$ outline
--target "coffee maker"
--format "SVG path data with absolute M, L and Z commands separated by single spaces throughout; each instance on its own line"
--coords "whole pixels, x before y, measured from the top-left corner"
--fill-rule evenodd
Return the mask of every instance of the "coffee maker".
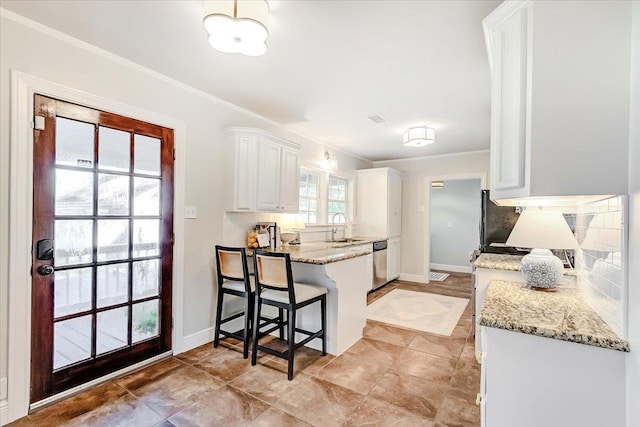
M 269 249 L 273 250 L 277 249 L 280 245 L 280 231 L 278 226 L 276 222 L 257 222 L 255 228 L 255 230 L 260 234 L 268 234 L 269 238 Z M 266 246 L 260 246 L 263 247 L 268 247 Z

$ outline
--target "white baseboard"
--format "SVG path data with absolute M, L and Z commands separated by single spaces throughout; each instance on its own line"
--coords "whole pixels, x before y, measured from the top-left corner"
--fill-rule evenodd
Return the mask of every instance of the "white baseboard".
M 412 274 L 401 273 L 399 277 L 400 280 L 413 282 L 422 283 L 427 283 L 427 281 L 424 275 L 420 275 Z
M 210 327 L 195 333 L 188 335 L 183 338 L 183 352 L 187 351 L 213 341 L 214 339 L 214 327 Z
M 471 273 L 472 271 L 472 267 L 470 266 L 461 266 L 457 265 L 441 264 L 431 263 L 431 269 L 436 270 L 441 270 L 453 272 L 467 273 Z
M 8 416 L 8 402 L 7 400 L 3 400 L 1 401 L 0 402 L 0 426 L 2 426 L 9 423 L 10 422 Z

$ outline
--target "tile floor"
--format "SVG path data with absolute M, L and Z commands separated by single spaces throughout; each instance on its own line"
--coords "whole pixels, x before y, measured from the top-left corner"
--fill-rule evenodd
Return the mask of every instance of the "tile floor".
M 474 402 L 479 389 L 480 369 L 474 358 L 473 338 L 470 334 L 472 308 L 469 304 L 451 336 L 445 337 L 370 321 L 365 328 L 364 337 L 340 357 L 321 356 L 319 352 L 304 348 L 296 353 L 295 376 L 293 381 L 287 381 L 285 360 L 262 354 L 256 367 L 243 358 L 239 341 L 227 339 L 217 350 L 208 344 L 155 364 L 142 370 L 109 382 L 40 410 L 9 425 L 12 426 L 177 426 L 414 426 L 479 426 L 479 409 Z M 453 273 L 444 281 L 424 284 L 396 281 L 368 296 L 369 303 L 395 288 L 471 298 L 471 278 L 469 274 Z

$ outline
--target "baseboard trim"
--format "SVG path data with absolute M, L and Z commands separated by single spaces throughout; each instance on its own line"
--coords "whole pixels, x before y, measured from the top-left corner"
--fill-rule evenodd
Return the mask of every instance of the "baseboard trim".
M 2 377 L 4 378 L 0 378 L 0 401 L 6 400 L 7 398 L 7 391 L 8 381 L 7 377 Z
M 187 351 L 213 341 L 214 339 L 214 327 L 210 327 L 195 333 L 188 335 L 183 338 L 183 351 Z
M 442 270 L 451 272 L 470 273 L 472 272 L 472 267 L 470 266 L 461 266 L 457 265 L 441 264 L 431 263 L 431 269 L 436 270 Z
M 424 275 L 420 275 L 412 274 L 401 273 L 399 277 L 400 280 L 419 283 L 427 283 L 427 280 L 426 280 Z
M 0 426 L 4 426 L 10 422 L 8 414 L 8 402 L 5 398 L 5 400 L 0 401 Z

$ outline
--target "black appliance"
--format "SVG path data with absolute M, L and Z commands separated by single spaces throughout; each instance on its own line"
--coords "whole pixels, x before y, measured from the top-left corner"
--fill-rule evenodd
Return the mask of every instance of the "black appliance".
M 499 206 L 494 203 L 490 200 L 490 194 L 489 190 L 481 190 L 480 243 L 479 250 L 483 253 L 522 254 L 528 253 L 504 245 L 509 236 L 519 217 L 515 207 Z

